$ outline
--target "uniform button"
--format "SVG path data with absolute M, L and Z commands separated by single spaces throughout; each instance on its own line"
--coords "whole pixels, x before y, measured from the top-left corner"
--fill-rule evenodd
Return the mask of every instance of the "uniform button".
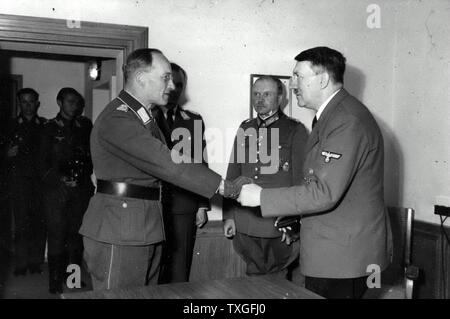
M 281 149 L 283 147 L 280 145 L 279 144 L 278 149 Z
M 255 175 L 254 179 L 258 179 L 258 177 L 259 176 Z
M 309 170 L 309 174 L 313 174 L 314 172 L 314 170 L 310 168 Z
M 127 206 L 128 206 L 126 202 L 123 202 L 122 205 L 123 208 L 127 208 Z
M 258 171 L 258 167 L 255 167 L 255 171 Z

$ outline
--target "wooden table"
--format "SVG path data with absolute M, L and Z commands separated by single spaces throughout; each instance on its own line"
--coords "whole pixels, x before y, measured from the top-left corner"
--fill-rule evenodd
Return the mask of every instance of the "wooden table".
M 269 275 L 265 276 L 230 278 L 199 282 L 179 283 L 123 289 L 102 290 L 98 291 L 91 291 L 79 293 L 69 293 L 61 295 L 63 299 L 321 299 L 322 297 L 306 289 L 286 280 L 281 280 Z

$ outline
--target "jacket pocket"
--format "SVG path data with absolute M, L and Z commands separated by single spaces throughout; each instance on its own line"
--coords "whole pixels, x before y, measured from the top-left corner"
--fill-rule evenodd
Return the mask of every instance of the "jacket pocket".
M 107 213 L 106 217 L 113 233 L 119 238 L 120 242 L 127 243 L 140 243 L 145 241 L 145 213 L 143 200 L 135 199 L 129 199 L 109 198 L 106 207 Z
M 350 245 L 351 237 L 348 233 L 338 228 L 331 227 L 320 223 L 316 223 L 313 227 L 313 230 L 316 238 L 319 239 L 329 240 L 343 246 L 348 246 Z

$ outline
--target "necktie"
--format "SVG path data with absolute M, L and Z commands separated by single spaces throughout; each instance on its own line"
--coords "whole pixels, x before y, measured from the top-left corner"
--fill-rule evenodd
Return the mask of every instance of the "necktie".
M 167 123 L 170 130 L 172 130 L 174 123 L 173 116 L 174 112 L 173 109 L 169 109 L 167 112 Z
M 313 129 L 317 122 L 318 121 L 316 116 L 314 116 L 314 118 L 312 122 L 312 129 Z

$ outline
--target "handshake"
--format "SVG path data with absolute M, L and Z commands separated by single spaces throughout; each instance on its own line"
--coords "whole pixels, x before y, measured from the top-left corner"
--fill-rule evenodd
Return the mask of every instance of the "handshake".
M 237 199 L 239 196 L 243 185 L 247 184 L 251 184 L 254 182 L 253 181 L 250 177 L 240 176 L 238 177 L 232 181 L 226 180 L 222 180 L 219 187 L 219 192 L 223 197 L 228 198 Z

